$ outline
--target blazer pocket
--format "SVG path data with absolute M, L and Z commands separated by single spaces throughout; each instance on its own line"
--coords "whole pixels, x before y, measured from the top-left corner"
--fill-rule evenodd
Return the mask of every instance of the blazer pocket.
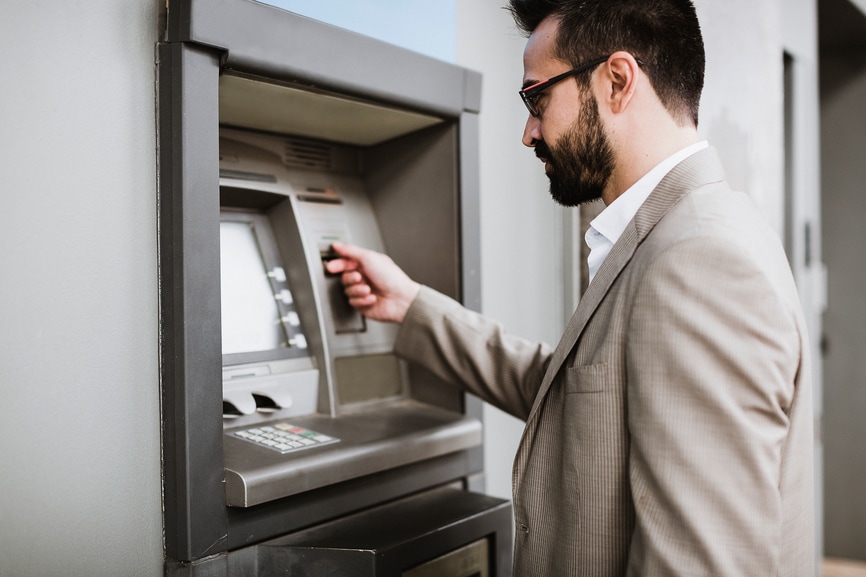
M 614 379 L 610 366 L 606 363 L 600 363 L 589 365 L 567 367 L 565 374 L 565 389 L 567 394 L 584 393 L 592 393 L 603 392 L 611 389 Z

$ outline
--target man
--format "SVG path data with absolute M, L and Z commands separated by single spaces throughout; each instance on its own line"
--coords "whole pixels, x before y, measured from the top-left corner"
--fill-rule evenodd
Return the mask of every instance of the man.
M 527 421 L 513 469 L 516 576 L 804 576 L 813 574 L 812 413 L 805 325 L 787 260 L 777 238 L 744 194 L 729 190 L 715 151 L 697 139 L 697 109 L 703 83 L 704 53 L 698 22 L 690 0 L 512 0 L 510 10 L 529 37 L 524 56 L 524 100 L 530 113 L 522 141 L 544 161 L 554 199 L 567 206 L 601 198 L 606 206 L 588 234 L 592 280 L 556 350 L 507 335 L 500 327 L 410 279 L 385 256 L 343 244 L 333 247 L 343 258 L 330 262 L 331 272 L 341 272 L 350 302 L 370 318 L 402 323 L 396 352 Z

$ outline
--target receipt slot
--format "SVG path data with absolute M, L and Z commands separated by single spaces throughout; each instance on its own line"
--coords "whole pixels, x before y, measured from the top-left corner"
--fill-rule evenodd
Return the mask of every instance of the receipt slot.
M 480 308 L 477 149 L 480 77 L 477 73 L 249 0 L 169 0 L 164 39 L 158 46 L 160 280 L 166 575 L 463 575 L 506 575 L 510 569 L 510 504 L 483 494 L 481 402 L 393 354 L 399 327 L 366 319 L 347 304 L 339 278 L 325 271 L 335 240 L 384 251 L 417 280 L 476 309 Z

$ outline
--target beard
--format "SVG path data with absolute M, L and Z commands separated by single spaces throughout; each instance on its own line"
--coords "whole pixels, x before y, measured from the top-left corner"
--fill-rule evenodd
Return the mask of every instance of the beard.
M 547 175 L 550 181 L 550 194 L 557 203 L 563 206 L 572 207 L 600 199 L 613 171 L 614 165 L 614 154 L 600 120 L 596 99 L 592 95 L 583 101 L 578 119 L 567 130 L 555 144 L 549 146 L 545 141 L 539 141 L 535 147 L 535 155 L 548 161 Z

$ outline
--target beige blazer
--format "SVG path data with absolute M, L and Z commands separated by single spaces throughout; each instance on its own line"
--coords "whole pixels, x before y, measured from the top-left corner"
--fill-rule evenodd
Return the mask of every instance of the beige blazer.
M 516 526 L 514 570 L 515 577 L 600 576 L 813 576 L 812 399 L 806 330 L 792 275 L 778 238 L 744 194 L 730 191 L 713 148 L 694 154 L 669 173 L 644 203 L 595 276 L 556 349 L 510 336 L 499 326 L 426 287 L 413 304 L 398 337 L 397 352 L 527 422 L 513 467 L 513 501 Z

